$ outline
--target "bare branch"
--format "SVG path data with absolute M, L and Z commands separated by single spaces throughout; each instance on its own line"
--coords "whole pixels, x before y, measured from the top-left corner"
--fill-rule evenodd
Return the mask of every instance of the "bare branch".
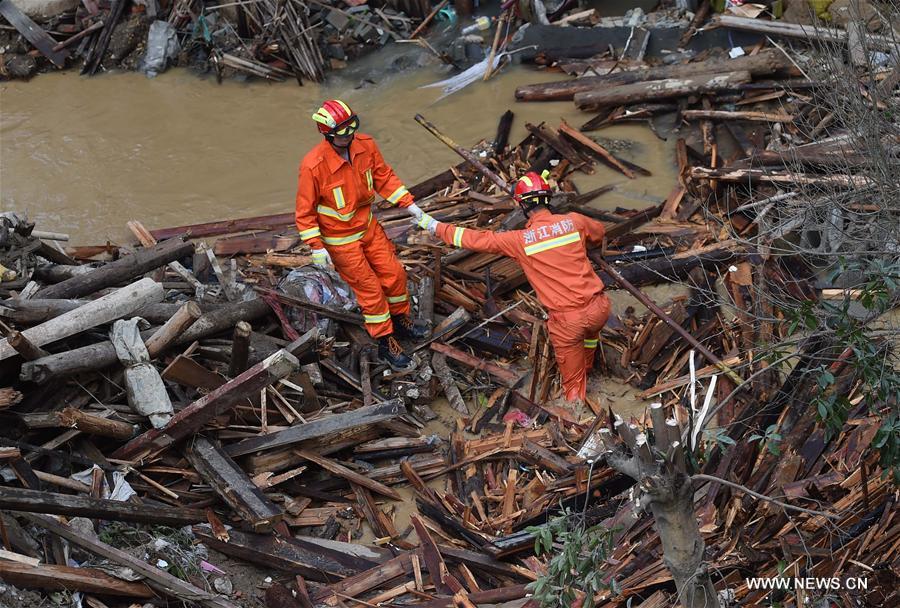
M 776 505 L 788 510 L 792 510 L 826 518 L 832 520 L 839 520 L 838 516 L 834 514 L 799 507 L 785 503 L 765 495 L 756 492 L 742 485 L 714 476 L 703 474 L 695 474 L 691 476 L 691 480 L 707 481 L 719 483 L 748 494 L 756 498 Z

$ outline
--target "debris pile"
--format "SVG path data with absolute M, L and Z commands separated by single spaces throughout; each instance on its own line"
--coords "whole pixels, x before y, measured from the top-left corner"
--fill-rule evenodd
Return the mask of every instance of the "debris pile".
M 187 65 L 214 72 L 218 78 L 238 74 L 278 81 L 294 78 L 300 83 L 306 80 L 321 82 L 327 70 L 345 67 L 345 62 L 386 45 L 389 41 L 409 38 L 431 8 L 424 2 L 405 2 L 406 14 L 389 3 L 376 8 L 363 3 L 258 0 L 253 2 L 221 2 L 211 6 L 189 0 L 131 2 L 124 0 L 78 3 L 67 2 L 24 4 L 24 13 L 13 0 L 0 2 L 0 14 L 23 38 L 11 40 L 2 58 L 2 76 L 25 79 L 40 69 L 39 58 L 58 68 L 80 63 L 83 74 L 95 74 L 101 69 L 138 69 L 152 76 L 172 65 Z
M 2 540 L 0 579 L 22 588 L 80 591 L 94 607 L 158 595 L 217 608 L 243 605 L 257 591 L 222 583 L 208 549 L 273 571 L 263 593 L 270 608 L 355 605 L 474 606 L 527 598 L 529 584 L 547 571 L 548 556 L 533 554 L 548 520 L 564 510 L 610 530 L 614 540 L 596 605 L 656 607 L 677 602 L 652 515 L 635 510 L 636 481 L 606 465 L 616 437 L 646 466 L 670 467 L 694 477 L 694 503 L 716 587 L 729 602 L 763 606 L 780 598 L 750 585 L 747 577 L 865 577 L 869 588 L 833 590 L 844 605 L 897 605 L 900 544 L 895 488 L 870 446 L 879 430 L 845 345 L 830 345 L 827 388 L 818 383 L 824 345 L 814 336 L 799 343 L 796 364 L 782 373 L 755 354 L 759 344 L 776 344 L 788 336 L 786 317 L 767 294 L 788 294 L 797 305 L 820 298 L 822 286 L 800 255 L 773 256 L 729 235 L 752 235 L 765 220 L 788 231 L 803 187 L 823 183 L 851 188 L 866 176 L 833 171 L 847 133 L 802 93 L 813 86 L 781 51 L 760 46 L 735 59 L 700 57 L 677 65 L 645 65 L 642 52 L 609 66 L 604 58 L 563 64 L 582 78 L 520 88 L 519 99 L 567 99 L 600 114 L 579 129 L 564 122 L 528 124 L 525 140 L 511 146 L 512 111 L 501 116 L 495 136 L 463 150 L 420 116 L 417 120 L 467 160 L 409 188 L 420 206 L 439 221 L 492 230 L 520 228 L 525 219 L 503 186 L 527 171 L 549 171 L 555 209 L 578 211 L 607 223 L 606 243 L 591 255 L 608 289 L 627 289 L 646 309 L 615 310 L 603 333 L 598 366 L 656 401 L 644 415 L 627 418 L 591 395 L 582 408 L 558 402 L 559 386 L 542 310 L 518 266 L 499 255 L 451 250 L 411 226 L 405 211 L 385 206 L 374 210 L 408 270 L 417 318 L 432 328 L 428 340 L 405 346 L 417 369 L 395 374 L 378 362 L 361 318 L 337 276 L 313 267 L 289 213 L 149 230 L 137 220 L 128 224 L 137 244 L 61 247 L 67 236 L 43 232 L 14 212 L 0 215 L 0 411 L 6 423 L 0 437 Z M 629 179 L 649 173 L 585 133 L 607 125 L 665 113 L 692 126 L 675 146 L 680 178 L 667 199 L 645 209 L 600 211 L 587 205 L 611 187 L 580 192 L 572 178 L 604 164 Z M 824 391 L 840 392 L 852 406 L 840 428 L 825 429 L 811 400 Z M 876 93 L 892 103 L 900 72 L 895 66 L 872 73 Z M 639 289 L 677 280 L 688 288 L 657 305 Z M 786 158 L 806 160 L 809 171 L 800 173 Z M 163 526 L 174 534 L 154 543 Z M 143 578 L 122 579 L 123 567 Z M 133 536 L 140 548 L 118 546 Z

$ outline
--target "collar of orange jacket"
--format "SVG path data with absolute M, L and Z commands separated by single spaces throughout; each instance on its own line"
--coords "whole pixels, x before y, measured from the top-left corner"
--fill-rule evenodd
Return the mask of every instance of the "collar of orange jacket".
M 327 140 L 323 140 L 320 144 L 323 148 L 323 156 L 328 166 L 329 172 L 333 174 L 339 170 L 343 164 L 347 162 L 334 148 Z M 365 151 L 365 145 L 359 141 L 359 132 L 350 143 L 350 156 L 351 160 Z
M 533 222 L 543 217 L 553 215 L 549 209 L 543 208 L 539 208 L 529 213 L 528 220 L 526 224 L 526 227 L 530 226 Z

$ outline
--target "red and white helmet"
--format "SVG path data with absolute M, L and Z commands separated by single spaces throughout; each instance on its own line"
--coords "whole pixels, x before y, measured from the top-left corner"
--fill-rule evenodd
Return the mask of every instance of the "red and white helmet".
M 350 108 L 347 104 L 340 100 L 335 99 L 325 101 L 319 109 L 312 115 L 312 119 L 317 122 L 317 126 L 320 133 L 327 136 L 342 135 L 349 135 L 354 133 L 359 127 L 359 121 L 358 117 Z
M 540 204 L 547 204 L 552 195 L 552 191 L 550 186 L 543 176 L 533 172 L 528 172 L 517 181 L 514 191 L 514 199 L 527 211 Z

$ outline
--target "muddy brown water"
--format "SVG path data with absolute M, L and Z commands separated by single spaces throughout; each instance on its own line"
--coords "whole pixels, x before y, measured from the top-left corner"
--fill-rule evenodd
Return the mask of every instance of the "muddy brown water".
M 356 90 L 360 78 L 335 75 L 326 86 L 225 81 L 220 85 L 178 68 L 151 80 L 138 73 L 113 73 L 87 79 L 73 71 L 40 75 L 29 82 L 0 83 L 0 204 L 4 210 L 25 211 L 44 230 L 68 233 L 74 245 L 132 241 L 124 225 L 135 218 L 151 228 L 292 211 L 299 159 L 320 138 L 309 116 L 324 98 L 341 97 L 360 113 L 363 131 L 374 135 L 388 161 L 409 186 L 457 163 L 461 159 L 412 120 L 420 112 L 463 147 L 493 138 L 500 115 L 509 108 L 516 113 L 511 142 L 526 136 L 525 122 L 559 124 L 560 117 L 577 126 L 592 116 L 577 111 L 571 102 L 545 103 L 516 103 L 513 92 L 518 85 L 562 78 L 527 66 L 509 66 L 487 83 L 479 81 L 439 102 L 440 90 L 417 88 L 447 77 L 439 68 L 428 66 L 405 73 L 376 76 L 377 84 Z M 675 182 L 671 142 L 662 142 L 643 125 L 623 125 L 594 134 L 628 142 L 618 153 L 651 170 L 655 175 L 631 180 L 600 165 L 593 176 L 579 176 L 575 182 L 583 189 L 614 183 L 618 189 L 596 201 L 597 207 L 644 207 L 665 197 Z

